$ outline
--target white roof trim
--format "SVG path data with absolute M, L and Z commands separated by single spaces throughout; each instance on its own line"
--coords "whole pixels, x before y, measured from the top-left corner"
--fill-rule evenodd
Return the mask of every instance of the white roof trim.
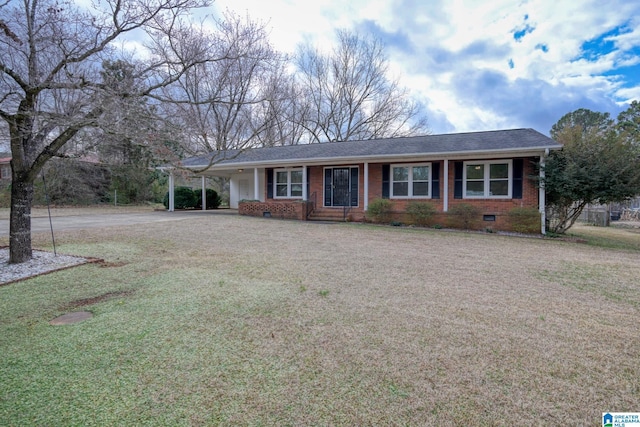
M 423 153 L 364 156 L 327 157 L 310 159 L 306 158 L 298 158 L 282 160 L 275 160 L 255 162 L 236 162 L 214 163 L 206 171 L 253 168 L 276 167 L 288 165 L 298 165 L 302 166 L 338 164 L 345 163 L 356 163 L 392 161 L 440 160 L 445 159 L 453 160 L 486 159 L 500 157 L 523 157 L 542 156 L 550 149 L 556 149 L 556 147 L 541 146 L 537 147 L 524 149 L 520 148 L 508 149 L 486 150 L 469 151 L 465 152 L 455 151 L 432 153 Z M 185 169 L 200 169 L 208 166 L 208 164 L 184 166 Z

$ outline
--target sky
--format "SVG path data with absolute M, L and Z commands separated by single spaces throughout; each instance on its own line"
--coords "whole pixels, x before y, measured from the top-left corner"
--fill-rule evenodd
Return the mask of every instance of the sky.
M 214 0 L 214 14 L 226 10 L 265 23 L 270 32 L 270 39 L 276 48 L 287 53 L 293 53 L 299 43 L 309 43 L 328 50 L 334 43 L 335 29 L 349 29 L 361 34 L 377 37 L 384 42 L 393 74 L 425 107 L 431 134 L 516 128 L 532 128 L 548 135 L 550 128 L 565 114 L 581 108 L 610 113 L 614 118 L 634 100 L 640 100 L 640 0 L 512 0 Z

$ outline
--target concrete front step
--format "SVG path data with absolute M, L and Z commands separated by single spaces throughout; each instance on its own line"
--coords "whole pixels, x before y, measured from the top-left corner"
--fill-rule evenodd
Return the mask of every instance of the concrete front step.
M 313 221 L 343 221 L 345 220 L 343 211 L 314 211 L 309 215 L 308 220 Z

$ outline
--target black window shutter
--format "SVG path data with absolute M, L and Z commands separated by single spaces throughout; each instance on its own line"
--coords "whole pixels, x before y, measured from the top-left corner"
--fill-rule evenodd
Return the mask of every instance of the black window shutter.
M 463 166 L 464 168 L 463 162 L 454 162 L 454 199 L 463 199 Z
M 388 199 L 390 196 L 390 165 L 388 164 L 383 164 L 382 167 L 382 198 Z
M 267 198 L 269 199 L 273 199 L 273 182 L 274 178 L 273 177 L 274 173 L 273 169 L 269 168 L 267 170 L 266 168 L 267 178 Z
M 305 166 L 304 168 L 306 169 L 306 188 L 307 200 L 310 200 L 311 196 L 310 191 L 310 172 L 309 168 Z
M 324 206 L 332 206 L 332 169 L 325 169 L 324 180 Z
M 514 159 L 513 164 L 512 199 L 522 199 L 523 195 L 523 173 L 524 163 L 522 158 L 518 159 Z
M 432 184 L 431 193 L 431 197 L 434 199 L 440 199 L 440 163 L 436 162 L 432 164 L 432 175 L 431 186 Z
M 358 206 L 358 181 L 359 183 L 358 168 L 350 168 L 350 200 L 351 206 Z

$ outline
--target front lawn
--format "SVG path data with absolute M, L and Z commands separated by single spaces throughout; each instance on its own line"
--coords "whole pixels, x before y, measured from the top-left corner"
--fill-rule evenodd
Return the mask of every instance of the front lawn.
M 602 412 L 640 410 L 640 252 L 629 247 L 614 249 L 562 241 L 459 232 L 349 224 L 321 224 L 213 214 L 175 222 L 60 233 L 56 237 L 59 252 L 105 259 L 103 264 L 90 264 L 0 287 L 0 425 L 147 425 L 151 426 L 210 425 L 600 425 Z M 51 326 L 48 322 L 60 314 L 82 310 L 93 312 L 93 318 L 73 325 Z M 48 234 L 34 235 L 34 247 L 48 248 Z

